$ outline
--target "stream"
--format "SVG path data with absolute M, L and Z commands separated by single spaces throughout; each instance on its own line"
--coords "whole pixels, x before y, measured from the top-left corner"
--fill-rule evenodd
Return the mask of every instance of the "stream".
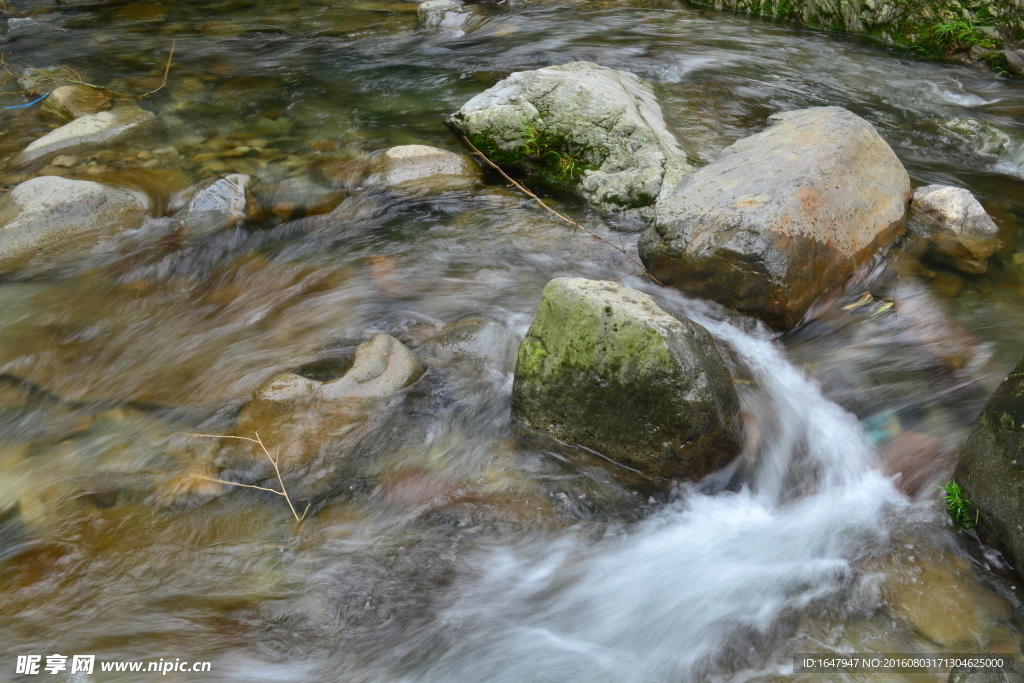
M 1024 153 L 1024 85 L 963 65 L 932 62 L 861 40 L 659 0 L 471 4 L 461 31 L 419 29 L 415 4 L 369 0 L 200 0 L 154 3 L 13 1 L 39 23 L 0 36 L 0 49 L 10 70 L 68 66 L 83 80 L 135 97 L 161 121 L 148 135 L 31 172 L 0 162 L 0 187 L 6 191 L 40 172 L 116 184 L 148 198 L 154 217 L 76 257 L 0 281 L 0 680 L 35 680 L 12 672 L 18 655 L 91 654 L 99 661 L 207 661 L 210 671 L 163 674 L 165 681 L 344 681 L 348 683 L 679 683 L 691 681 L 945 681 L 948 673 L 794 675 L 797 653 L 1024 653 L 1024 611 L 1019 580 L 994 552 L 951 523 L 939 491 L 987 398 L 1021 356 L 1024 329 Z M 653 82 L 667 122 L 694 164 L 707 164 L 734 141 L 763 130 L 770 114 L 806 107 L 840 105 L 871 122 L 904 163 L 915 185 L 948 184 L 970 188 L 999 226 L 1005 246 L 979 277 L 901 259 L 879 265 L 869 287 L 893 308 L 859 305 L 860 289 L 785 336 L 639 276 L 622 254 L 570 228 L 491 173 L 483 185 L 439 193 L 392 194 L 332 183 L 354 160 L 395 145 L 420 144 L 467 152 L 442 118 L 510 73 L 576 60 L 631 71 Z M 449 362 L 431 361 L 431 339 L 462 317 L 489 317 L 523 339 L 549 279 L 565 276 L 619 281 L 709 328 L 738 383 L 748 443 L 730 469 L 705 481 L 657 489 L 589 452 L 529 432 L 509 419 L 513 366 L 496 351 Z M 281 496 L 207 480 L 238 453 L 201 434 L 229 434 L 251 394 L 281 370 L 327 380 L 344 372 L 358 343 L 387 332 L 430 360 L 429 372 L 397 399 L 372 434 L 320 471 L 293 476 L 300 525 Z M 194 237 L 175 232 L 170 217 L 204 178 L 248 173 L 256 197 L 268 211 L 261 223 Z M 638 232 L 592 211 L 577 198 L 533 186 L 549 204 L 634 254 Z M 36 107 L 0 110 L 0 159 L 6 160 L 54 126 Z M 27 102 L 11 78 L 0 89 L 0 108 Z M 95 680 L 150 681 L 157 673 L 99 672 Z

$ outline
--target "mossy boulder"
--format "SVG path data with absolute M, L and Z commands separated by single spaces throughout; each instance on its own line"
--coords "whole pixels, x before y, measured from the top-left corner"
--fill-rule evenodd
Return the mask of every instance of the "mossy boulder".
M 772 327 L 784 331 L 794 328 L 817 298 L 842 282 L 895 241 L 905 227 L 912 190 L 909 176 L 894 152 L 867 121 L 838 106 L 791 111 L 769 117 L 769 129 L 731 145 L 715 162 L 688 176 L 679 189 L 658 202 L 655 224 L 642 235 L 637 247 L 644 264 L 662 282 L 674 285 L 694 296 L 714 300 L 742 313 L 760 318 Z
M 609 213 L 626 213 L 645 218 L 653 217 L 653 206 L 662 190 L 692 170 L 675 138 L 666 127 L 660 107 L 649 84 L 633 74 L 585 62 L 576 62 L 529 71 L 517 72 L 472 99 L 447 120 L 452 127 L 467 138 L 496 164 L 521 167 L 545 182 L 573 190 L 599 210 Z
M 645 294 L 612 282 L 559 278 L 546 285 L 538 313 L 520 347 L 515 371 L 511 414 L 530 427 L 548 433 L 562 441 L 590 448 L 614 461 L 653 477 L 698 478 L 727 464 L 740 450 L 742 430 L 738 399 L 729 373 L 708 331 L 688 319 L 672 317 Z
M 1020 574 L 1024 575 L 1024 359 L 1022 359 L 997 389 L 973 426 L 954 477 L 962 489 L 964 498 L 975 507 L 978 515 L 978 530 L 985 540 L 1001 548 Z

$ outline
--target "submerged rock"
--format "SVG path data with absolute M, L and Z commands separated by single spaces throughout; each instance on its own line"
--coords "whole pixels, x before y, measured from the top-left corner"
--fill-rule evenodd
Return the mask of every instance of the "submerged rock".
M 665 188 L 674 186 L 682 176 L 692 171 L 680 147 L 665 125 L 660 107 L 649 84 L 633 74 L 581 61 L 514 74 L 473 98 L 448 120 L 451 127 L 465 135 L 496 164 L 521 166 L 547 182 L 574 190 L 600 211 L 637 215 L 646 218 L 653 216 L 653 206 Z
M 290 465 L 307 465 L 325 447 L 329 446 L 333 457 L 356 444 L 379 424 L 383 416 L 382 409 L 390 398 L 419 379 L 427 370 L 426 364 L 397 339 L 384 334 L 379 334 L 357 347 L 351 368 L 337 379 L 322 382 L 289 372 L 275 376 L 257 392 L 240 414 L 236 434 L 247 437 L 258 431 L 268 447 L 272 445 L 281 453 L 281 462 Z
M 479 317 L 468 317 L 445 326 L 441 333 L 429 343 L 432 356 L 444 364 L 467 360 L 494 362 L 502 371 L 511 370 L 514 365 L 517 353 L 518 341 L 513 333 L 504 324 L 491 319 Z
M 693 295 L 717 301 L 740 312 L 760 318 L 776 329 L 787 330 L 795 326 L 818 297 L 841 283 L 896 239 L 906 224 L 907 206 L 912 193 L 909 177 L 898 158 L 868 122 L 839 107 L 826 107 L 793 111 L 772 116 L 766 131 L 739 141 L 725 150 L 717 161 L 690 175 L 677 192 L 658 202 L 656 223 L 643 234 L 637 248 L 644 263 L 658 279 Z
M 198 234 L 214 232 L 232 227 L 258 214 L 258 208 L 249 191 L 249 176 L 242 174 L 232 174 L 216 180 L 197 189 L 189 203 L 181 213 L 181 223 L 189 232 Z
M 71 180 L 55 176 L 42 176 L 22 183 L 0 198 L 0 272 L 10 272 L 25 264 L 38 254 L 65 250 L 80 245 L 82 238 L 87 235 L 108 234 L 139 225 L 147 214 L 147 205 L 135 195 L 125 190 L 87 181 Z
M 387 149 L 377 157 L 371 171 L 364 184 L 369 187 L 392 190 L 417 190 L 442 191 L 467 188 L 483 180 L 483 174 L 478 164 L 468 157 L 441 149 L 422 145 L 405 145 Z
M 1010 628 L 1013 613 L 1006 601 L 984 587 L 978 580 L 976 571 L 968 559 L 933 545 L 923 538 L 915 538 L 913 542 L 879 560 L 877 567 L 884 577 L 881 586 L 883 596 L 893 614 L 928 640 L 952 652 L 1000 651 L 1015 638 Z
M 742 441 L 739 402 L 728 371 L 708 331 L 692 321 L 671 316 L 645 294 L 611 282 L 560 278 L 548 282 L 536 317 L 518 352 L 512 400 L 512 415 L 535 429 L 546 431 L 562 441 L 582 445 L 649 476 L 698 478 L 723 466 L 739 452 Z
M 978 510 L 978 529 L 985 540 L 1000 547 L 1019 573 L 1024 575 L 1024 454 L 1024 360 L 1021 360 L 998 388 L 974 424 L 953 478 L 962 486 L 964 498 Z
M 156 115 L 138 107 L 125 106 L 111 110 L 80 117 L 32 142 L 16 157 L 15 163 L 24 165 L 58 153 L 67 153 L 78 148 L 113 144 L 143 132 L 156 121 Z
M 42 105 L 41 111 L 46 114 L 62 120 L 69 121 L 110 109 L 113 102 L 110 93 L 99 88 L 81 85 L 61 86 L 52 91 Z
M 1004 245 L 998 237 L 998 228 L 975 197 L 966 189 L 948 186 L 930 185 L 915 189 L 911 205 L 910 219 L 915 231 L 930 240 L 929 256 L 968 274 L 981 274 L 987 271 L 987 259 Z
M 458 30 L 468 21 L 469 15 L 462 11 L 462 3 L 457 0 L 427 0 L 418 5 L 417 12 L 419 22 L 425 28 L 437 30 Z

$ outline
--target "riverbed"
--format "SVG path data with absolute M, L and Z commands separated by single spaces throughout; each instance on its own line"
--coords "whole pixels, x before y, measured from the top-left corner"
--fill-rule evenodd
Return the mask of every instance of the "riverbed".
M 153 219 L 67 263 L 0 281 L 0 664 L 10 677 L 17 655 L 92 654 L 100 661 L 208 660 L 211 671 L 167 674 L 179 681 L 634 682 L 822 680 L 793 670 L 795 653 L 1017 653 L 1022 649 L 1020 582 L 997 555 L 951 523 L 939 499 L 970 428 L 988 396 L 1022 354 L 1024 311 L 1024 85 L 963 65 L 931 62 L 872 43 L 669 2 L 474 4 L 459 31 L 425 31 L 412 3 L 227 0 L 212 2 L 30 4 L 36 24 L 0 37 L 11 70 L 60 66 L 157 114 L 161 124 L 146 136 L 30 172 L 5 162 L 0 177 L 5 190 L 39 173 L 113 183 L 148 197 Z M 653 82 L 670 128 L 695 165 L 710 163 L 732 142 L 762 130 L 772 113 L 813 106 L 840 105 L 869 120 L 902 160 L 915 184 L 953 184 L 971 189 L 999 226 L 1005 245 L 980 277 L 899 260 L 886 265 L 868 305 L 857 291 L 786 336 L 645 279 L 621 253 L 567 226 L 493 173 L 482 185 L 440 193 L 399 194 L 366 190 L 337 180 L 352 161 L 394 145 L 421 144 L 467 153 L 442 118 L 510 73 L 578 60 L 631 71 Z M 432 339 L 459 319 L 483 316 L 524 337 L 547 281 L 560 275 L 620 281 L 709 328 L 737 380 L 749 443 L 727 477 L 660 490 L 589 452 L 529 432 L 510 422 L 511 366 L 500 356 L 437 363 L 396 402 L 373 434 L 295 486 L 300 525 L 280 495 L 217 483 L 226 457 L 221 441 L 195 434 L 231 434 L 239 410 L 266 380 L 285 369 L 324 379 L 340 375 L 359 343 L 384 332 L 429 357 Z M 169 220 L 197 183 L 229 173 L 247 173 L 266 214 L 260 222 L 209 235 L 181 235 Z M 534 185 L 548 204 L 633 253 L 636 227 L 601 216 L 573 197 Z M 9 158 L 56 125 L 32 107 L 0 110 L 0 158 Z M 0 107 L 27 103 L 12 80 Z M 946 681 L 946 673 L 914 673 L 890 680 Z M 110 680 L 151 680 L 154 674 L 96 674 Z M 878 680 L 870 674 L 845 674 L 829 680 Z

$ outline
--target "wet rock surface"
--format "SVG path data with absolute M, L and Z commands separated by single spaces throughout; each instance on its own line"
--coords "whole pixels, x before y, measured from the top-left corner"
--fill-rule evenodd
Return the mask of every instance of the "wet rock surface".
M 249 190 L 250 177 L 242 174 L 233 174 L 199 186 L 180 216 L 181 223 L 188 232 L 194 234 L 201 234 L 214 232 L 232 227 L 259 214 L 259 208 Z
M 78 118 L 71 122 L 54 130 L 29 144 L 15 159 L 15 163 L 25 165 L 55 154 L 64 153 L 116 143 L 143 132 L 156 122 L 156 115 L 137 107 L 123 106 L 110 111 L 103 111 Z
M 398 191 L 442 191 L 468 188 L 482 181 L 483 175 L 479 165 L 469 158 L 443 149 L 421 145 L 405 145 L 388 149 L 376 157 L 365 183 L 368 187 Z
M 51 91 L 42 105 L 42 112 L 60 120 L 69 121 L 111 109 L 113 102 L 110 93 L 98 88 L 81 85 L 60 86 Z
M 86 246 L 88 241 L 139 225 L 147 215 L 147 205 L 135 195 L 125 190 L 88 181 L 70 180 L 55 176 L 44 176 L 27 181 L 0 198 L 0 272 L 9 273 L 28 264 L 34 257 L 54 258 L 65 252 Z
M 915 232 L 930 240 L 930 258 L 969 274 L 980 274 L 986 272 L 988 258 L 1004 246 L 998 235 L 998 228 L 975 197 L 966 189 L 946 186 L 930 185 L 915 189 L 911 204 L 910 219 Z
M 666 129 L 661 110 L 649 84 L 635 75 L 586 62 L 573 62 L 559 66 L 515 73 L 469 101 L 448 120 L 450 125 L 468 138 L 493 161 L 502 165 L 517 165 L 537 174 L 542 180 L 574 190 L 598 210 L 649 218 L 660 195 L 692 170 L 673 135 Z
M 1024 491 L 1024 408 L 1024 361 L 1020 361 L 995 392 L 974 425 L 954 475 L 955 480 L 961 485 L 964 497 L 979 513 L 978 529 L 984 538 L 1004 551 L 1009 561 L 1019 573 L 1024 571 Z
M 655 224 L 645 232 L 637 246 L 642 260 L 657 278 L 692 295 L 717 301 L 739 312 L 759 318 L 775 329 L 788 330 L 795 326 L 818 297 L 845 280 L 893 242 L 906 225 L 907 205 L 912 192 L 909 177 L 897 157 L 870 123 L 837 106 L 791 111 L 770 117 L 768 130 L 732 144 L 715 162 L 686 178 L 674 191 L 658 203 Z
M 519 350 L 513 390 L 512 416 L 565 442 L 582 445 L 652 477 L 698 478 L 726 464 L 740 451 L 741 431 L 738 401 L 730 376 L 707 331 L 691 321 L 670 316 L 647 295 L 611 282 L 559 278 L 546 285 L 538 312 Z
M 387 403 L 398 393 L 418 380 L 427 370 L 426 364 L 399 341 L 380 333 L 357 348 L 350 368 L 340 377 L 327 381 L 320 381 L 290 372 L 277 375 L 260 388 L 241 412 L 235 432 L 239 436 L 250 438 L 257 434 L 276 457 L 288 481 L 296 483 L 298 492 L 308 495 L 330 483 L 330 473 L 337 470 L 339 461 L 387 418 Z M 252 461 L 248 466 L 258 472 L 267 470 L 267 463 L 261 448 L 254 446 L 246 449 Z

